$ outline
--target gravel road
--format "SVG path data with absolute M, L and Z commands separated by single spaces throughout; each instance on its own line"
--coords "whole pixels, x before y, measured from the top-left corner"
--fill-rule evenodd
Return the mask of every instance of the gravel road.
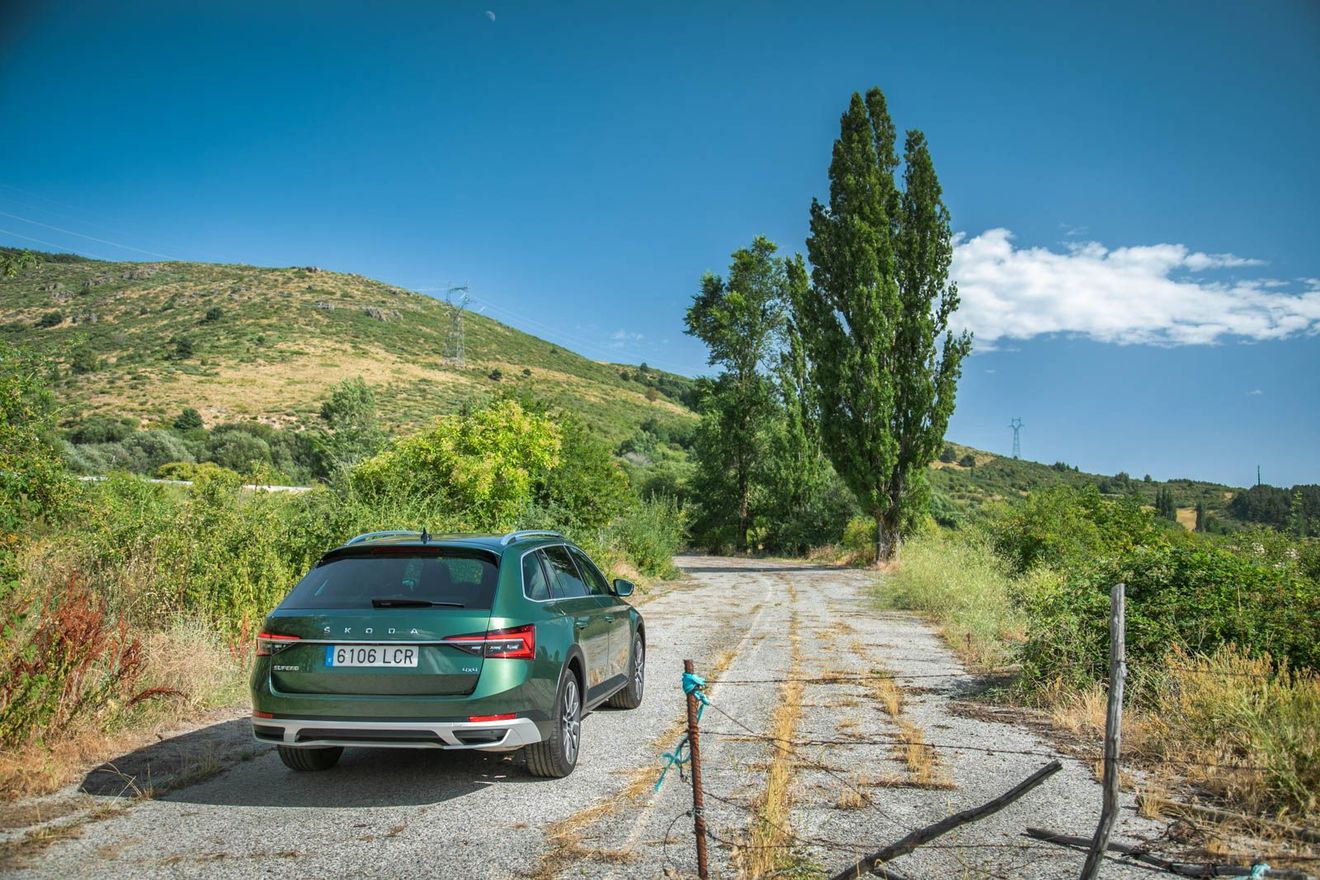
M 690 657 L 713 681 L 703 726 L 703 760 L 713 876 L 736 877 L 753 864 L 837 870 L 860 851 L 897 840 L 910 830 L 998 795 L 1057 754 L 1051 745 L 1024 727 L 971 717 L 956 707 L 976 684 L 927 625 L 909 616 L 876 611 L 867 598 L 872 573 L 785 562 L 691 556 L 677 559 L 688 579 L 664 586 L 642 606 L 650 636 L 648 692 L 639 710 L 597 712 L 584 721 L 583 758 L 567 780 L 545 781 L 528 776 L 516 756 L 389 750 L 349 750 L 335 770 L 320 774 L 295 774 L 249 738 L 247 720 L 237 712 L 92 771 L 81 786 L 47 801 L 48 812 L 74 811 L 34 832 L 8 831 L 5 875 L 27 878 L 214 878 L 293 874 L 305 877 L 656 877 L 695 875 L 688 786 L 672 771 L 659 792 L 653 792 L 661 752 L 673 747 L 684 705 L 679 685 L 682 658 Z M 914 877 L 1076 877 L 1081 856 L 1021 837 L 1026 824 L 1089 836 L 1097 820 L 1101 793 L 1090 766 L 1060 755 L 1065 768 L 1017 804 L 892 863 Z M 1127 799 L 1115 838 L 1131 841 L 1156 836 L 1163 827 L 1138 817 Z M 785 752 L 763 739 L 778 722 L 795 742 L 831 740 Z M 1105 877 L 1145 876 L 1147 872 L 1111 862 Z M 930 747 L 910 750 L 933 761 L 909 760 L 901 743 L 919 738 Z M 757 829 L 762 849 L 735 851 Z M 777 773 L 781 784 L 767 797 L 767 779 Z M 164 793 L 135 798 L 133 791 L 153 787 Z M 875 672 L 893 672 L 893 690 Z M 756 812 L 780 826 L 757 825 Z

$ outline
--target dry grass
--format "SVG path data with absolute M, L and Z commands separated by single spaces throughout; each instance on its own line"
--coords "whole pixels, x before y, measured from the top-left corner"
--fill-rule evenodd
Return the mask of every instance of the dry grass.
M 1123 752 L 1139 766 L 1156 772 L 1167 767 L 1185 784 L 1234 808 L 1287 821 L 1314 825 L 1320 815 L 1320 676 L 1277 668 L 1269 658 L 1251 658 L 1229 646 L 1203 658 L 1174 651 L 1162 679 L 1153 683 L 1143 708 L 1127 707 L 1123 719 Z M 1098 686 L 1079 693 L 1049 692 L 1050 718 L 1055 726 L 1099 745 L 1104 734 L 1106 693 Z
M 776 748 L 772 755 L 766 775 L 764 790 L 754 803 L 747 848 L 739 852 L 740 874 L 751 877 L 762 877 L 792 864 L 791 851 L 784 845 L 788 843 L 787 828 L 791 798 L 791 789 L 795 768 L 793 756 L 788 750 Z M 780 689 L 778 706 L 771 720 L 770 736 L 776 740 L 790 742 L 794 740 L 802 711 L 803 683 L 798 678 L 801 667 L 801 655 L 797 616 L 795 611 L 790 618 L 789 636 L 790 650 L 789 680 Z
M 897 755 L 903 762 L 907 770 L 909 786 L 927 789 L 947 789 L 955 787 L 941 766 L 934 748 L 925 743 L 923 730 L 911 722 L 899 719 L 898 723 L 899 731 L 899 742 L 896 746 Z
M 863 786 L 869 783 L 859 777 L 854 777 L 851 785 L 842 786 L 835 802 L 835 808 L 842 810 L 857 810 L 868 806 L 868 802 L 862 793 Z
M 879 702 L 886 714 L 893 718 L 897 718 L 902 713 L 903 701 L 903 695 L 900 687 L 892 677 L 881 677 L 870 682 L 871 694 L 875 700 Z M 876 674 L 887 676 L 891 673 L 882 671 Z
M 629 773 L 627 781 L 618 793 L 545 828 L 546 852 L 527 876 L 537 878 L 553 878 L 575 861 L 586 859 L 622 864 L 637 856 L 632 850 L 602 850 L 584 845 L 582 841 L 582 831 L 593 823 L 622 811 L 652 792 L 661 772 L 661 766 L 657 764 L 635 769 Z M 686 715 L 677 718 L 659 735 L 653 738 L 649 749 L 657 753 L 671 748 L 686 727 Z M 737 653 L 736 649 L 730 648 L 719 654 L 705 673 L 708 678 L 715 679 L 729 668 Z
M 246 664 L 231 652 L 210 628 L 182 620 L 166 631 L 149 633 L 142 637 L 143 674 L 139 686 L 144 697 L 135 705 L 117 707 L 114 718 L 80 725 L 54 741 L 36 742 L 0 754 L 0 798 L 9 799 L 50 793 L 79 778 L 88 766 L 95 765 L 153 740 L 156 732 L 180 725 L 214 707 L 241 702 L 245 692 Z

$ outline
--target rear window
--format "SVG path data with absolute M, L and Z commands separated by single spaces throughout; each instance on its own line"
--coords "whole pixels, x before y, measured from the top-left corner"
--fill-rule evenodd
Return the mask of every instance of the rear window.
M 450 604 L 470 609 L 490 610 L 497 582 L 498 568 L 492 560 L 482 556 L 390 553 L 336 557 L 313 568 L 293 589 L 281 606 L 290 609 L 370 609 L 373 599 L 407 599 Z

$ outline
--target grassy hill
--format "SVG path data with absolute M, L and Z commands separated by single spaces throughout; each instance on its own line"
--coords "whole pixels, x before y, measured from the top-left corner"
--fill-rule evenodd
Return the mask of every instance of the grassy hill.
M 612 442 L 627 439 L 648 417 L 675 426 L 696 421 L 682 400 L 692 380 L 656 371 L 598 363 L 481 315 L 465 315 L 466 364 L 461 370 L 449 361 L 452 312 L 446 303 L 360 276 L 306 268 L 279 268 L 175 262 L 155 263 L 102 262 L 66 255 L 38 254 L 38 263 L 12 278 L 0 278 L 0 344 L 23 344 L 49 358 L 68 422 L 96 414 L 135 417 L 145 426 L 168 423 L 185 406 L 198 408 L 207 425 L 251 419 L 282 427 L 311 422 L 330 389 L 342 379 L 361 375 L 375 390 L 386 427 L 406 430 L 420 425 L 476 394 L 514 386 L 584 416 Z

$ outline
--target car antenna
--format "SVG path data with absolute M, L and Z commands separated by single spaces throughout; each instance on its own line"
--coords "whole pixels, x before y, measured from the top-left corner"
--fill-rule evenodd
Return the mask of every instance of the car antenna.
M 422 544 L 427 544 L 431 537 L 424 526 L 420 536 L 420 540 Z

